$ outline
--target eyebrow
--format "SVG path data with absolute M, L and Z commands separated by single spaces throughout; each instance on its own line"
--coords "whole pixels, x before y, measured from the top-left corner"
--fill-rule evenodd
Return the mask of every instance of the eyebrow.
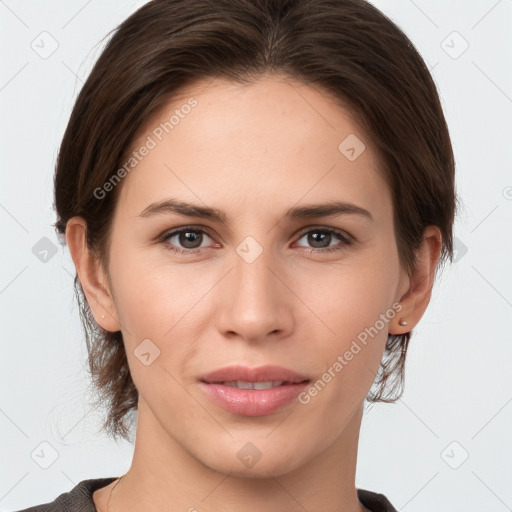
M 146 218 L 161 214 L 173 213 L 186 217 L 203 218 L 227 224 L 228 218 L 226 214 L 219 209 L 188 203 L 174 199 L 168 199 L 155 203 L 151 204 L 142 211 L 138 216 Z M 345 214 L 351 214 L 360 215 L 374 221 L 373 217 L 369 211 L 354 204 L 340 201 L 332 201 L 327 203 L 310 204 L 302 206 L 289 208 L 284 214 L 284 218 L 291 220 L 309 218 L 335 216 Z

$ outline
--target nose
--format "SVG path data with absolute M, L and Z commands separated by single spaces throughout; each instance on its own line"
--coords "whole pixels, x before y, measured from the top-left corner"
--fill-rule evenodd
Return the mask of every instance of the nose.
M 238 337 L 250 342 L 261 342 L 270 337 L 274 339 L 288 336 L 293 331 L 293 305 L 297 300 L 289 288 L 288 282 L 290 279 L 283 265 L 272 256 L 271 251 L 263 251 L 255 260 L 251 262 L 235 252 L 233 256 L 231 269 L 220 283 L 217 291 L 218 295 L 216 317 L 217 328 L 224 336 L 233 338 Z

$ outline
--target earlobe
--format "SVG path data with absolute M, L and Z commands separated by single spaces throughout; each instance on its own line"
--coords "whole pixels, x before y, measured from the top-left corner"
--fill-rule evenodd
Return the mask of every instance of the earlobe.
M 440 255 L 442 243 L 442 236 L 438 226 L 428 226 L 424 232 L 422 243 L 416 254 L 416 265 L 408 279 L 409 284 L 408 289 L 399 299 L 402 308 L 390 326 L 389 334 L 400 335 L 409 332 L 418 324 L 424 313 L 429 303 L 435 276 L 435 271 Z
M 80 281 L 85 294 L 86 298 L 97 324 L 105 330 L 114 332 L 121 330 L 115 305 L 105 272 L 98 257 L 89 248 L 86 241 L 87 225 L 84 219 L 80 217 L 73 217 L 67 222 L 66 229 L 66 241 Z

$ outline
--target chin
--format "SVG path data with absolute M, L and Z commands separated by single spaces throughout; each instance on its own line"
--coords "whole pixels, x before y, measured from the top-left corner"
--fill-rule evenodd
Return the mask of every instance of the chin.
M 251 442 L 250 440 L 240 442 L 230 439 L 229 445 L 223 450 L 201 450 L 201 454 L 208 453 L 212 454 L 211 458 L 205 460 L 204 455 L 200 459 L 204 465 L 217 472 L 235 477 L 261 479 L 267 478 L 271 475 L 277 477 L 288 473 L 298 468 L 304 461 L 305 452 L 300 442 L 296 447 L 288 444 L 288 451 L 283 448 L 283 442 L 276 437 L 276 442 L 272 443 L 269 439 Z M 245 439 L 251 439 L 250 435 Z

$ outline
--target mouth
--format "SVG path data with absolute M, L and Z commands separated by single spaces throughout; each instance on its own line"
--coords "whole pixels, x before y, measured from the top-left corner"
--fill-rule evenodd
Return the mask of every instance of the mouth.
M 301 383 L 309 379 L 307 376 L 283 367 L 270 365 L 253 368 L 238 365 L 220 368 L 201 377 L 201 381 L 211 384 L 221 384 L 239 388 L 240 389 L 265 389 L 280 386 L 284 384 L 292 384 Z
M 310 382 L 306 379 L 298 382 L 282 381 L 258 381 L 254 382 L 242 381 L 232 381 L 214 382 L 211 384 L 216 384 L 224 386 L 233 387 L 238 389 L 247 390 L 264 390 L 284 386 L 290 386 Z
M 234 414 L 246 416 L 263 416 L 275 413 L 294 402 L 299 394 L 309 385 L 310 379 L 296 372 L 281 367 L 269 366 L 252 369 L 239 366 L 233 366 L 214 371 L 200 379 L 199 384 L 210 400 L 224 410 Z

